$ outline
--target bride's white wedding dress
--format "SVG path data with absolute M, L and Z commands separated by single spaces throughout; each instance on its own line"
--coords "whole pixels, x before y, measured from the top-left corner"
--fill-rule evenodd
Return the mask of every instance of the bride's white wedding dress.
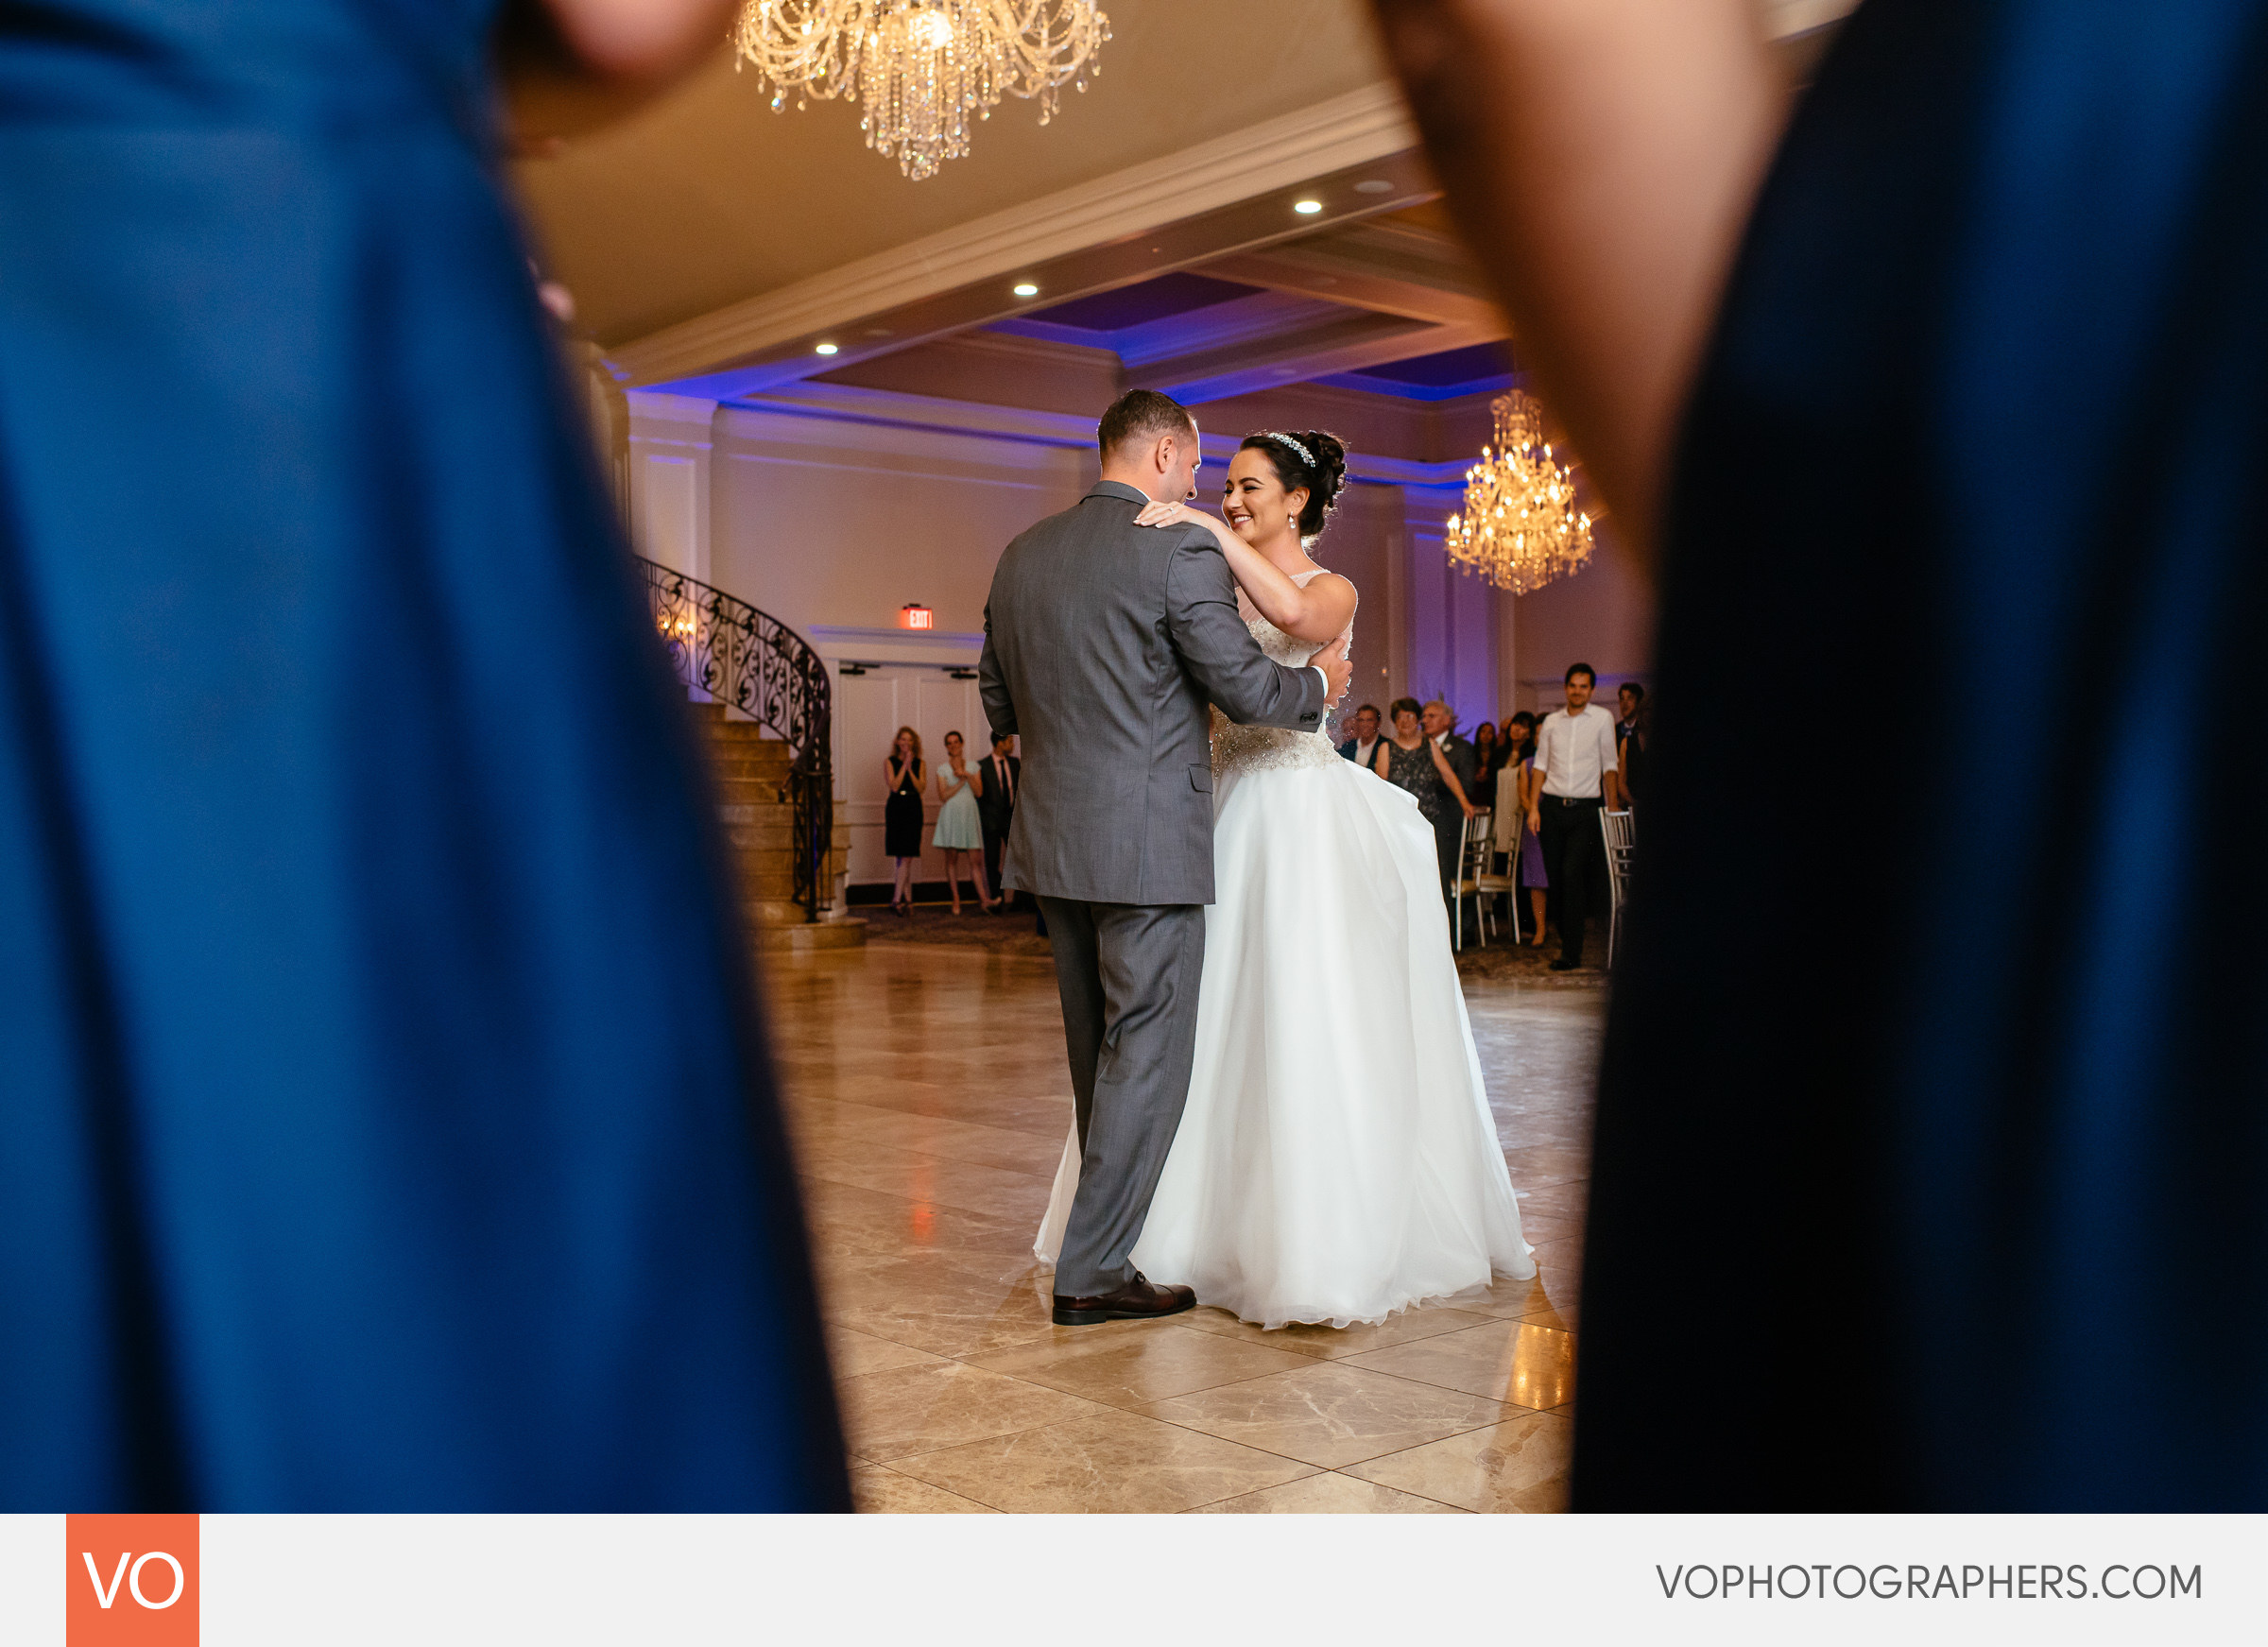
M 1191 1284 L 1200 1301 L 1259 1324 L 1377 1322 L 1412 1304 L 1536 1273 L 1491 1114 L 1450 946 L 1434 831 L 1410 795 L 1344 759 L 1323 734 L 1232 726 L 1214 714 L 1216 901 L 1207 909 L 1206 945 L 1189 1100 L 1132 1261 L 1153 1282 Z M 1052 1264 L 1076 1185 L 1080 1158 L 1074 1127 L 1034 1251 Z M 1256 615 L 1239 592 L 1253 635 L 1273 661 L 1297 667 L 1317 651 Z

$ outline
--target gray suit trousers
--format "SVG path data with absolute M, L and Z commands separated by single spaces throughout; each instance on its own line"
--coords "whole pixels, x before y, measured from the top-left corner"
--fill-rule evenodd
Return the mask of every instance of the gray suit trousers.
M 1191 1074 L 1205 938 L 1203 905 L 1134 905 L 1040 897 L 1057 971 L 1082 1154 L 1081 1176 L 1058 1256 L 1054 1291 L 1077 1298 L 1109 1293 L 1133 1278 L 1131 1258 L 1185 1106 Z

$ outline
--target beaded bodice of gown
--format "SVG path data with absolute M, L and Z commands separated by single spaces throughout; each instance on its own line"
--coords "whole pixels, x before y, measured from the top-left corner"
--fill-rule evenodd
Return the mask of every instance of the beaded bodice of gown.
M 1216 778 L 1228 772 L 1269 767 L 1324 766 L 1342 760 L 1326 731 L 1305 732 L 1283 729 L 1242 726 L 1228 721 L 1216 707 L 1212 712 L 1211 764 Z M 1291 668 L 1304 667 L 1323 647 L 1290 636 L 1258 612 L 1241 588 L 1237 592 L 1238 609 L 1256 643 L 1271 661 Z M 1326 568 L 1292 575 L 1294 583 L 1303 588 Z M 1351 640 L 1352 619 L 1330 644 L 1344 646 Z

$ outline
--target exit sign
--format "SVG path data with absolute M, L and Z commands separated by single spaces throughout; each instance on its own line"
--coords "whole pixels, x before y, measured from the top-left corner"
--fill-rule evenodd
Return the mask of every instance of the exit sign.
M 901 609 L 900 626 L 909 630 L 928 630 L 934 628 L 934 610 L 924 606 L 909 603 Z

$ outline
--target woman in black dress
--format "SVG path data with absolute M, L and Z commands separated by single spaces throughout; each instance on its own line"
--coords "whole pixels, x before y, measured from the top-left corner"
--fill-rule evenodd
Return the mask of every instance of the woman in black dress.
M 1377 775 L 1413 794 L 1429 822 L 1438 821 L 1452 800 L 1469 817 L 1475 812 L 1452 768 L 1432 741 L 1423 736 L 1420 722 L 1423 708 L 1414 698 L 1402 697 L 1389 707 L 1394 729 L 1380 745 L 1374 761 Z
M 924 765 L 919 734 L 908 725 L 899 728 L 891 752 L 885 759 L 885 853 L 894 861 L 893 911 L 902 917 L 909 913 L 913 873 L 922 851 Z

